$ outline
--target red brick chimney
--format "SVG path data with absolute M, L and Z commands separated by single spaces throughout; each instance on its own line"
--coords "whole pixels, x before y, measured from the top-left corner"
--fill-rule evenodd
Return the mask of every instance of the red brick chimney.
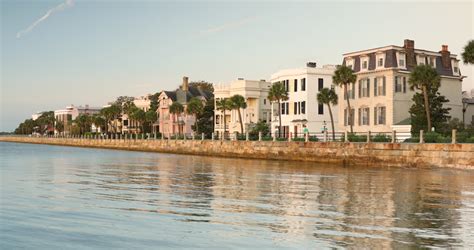
M 415 56 L 414 49 L 414 40 L 405 39 L 404 42 L 404 47 L 406 55 L 406 66 L 408 69 L 412 68 L 416 66 Z
M 450 51 L 448 49 L 448 45 L 442 45 L 442 50 L 438 53 L 441 53 L 442 60 L 442 64 L 444 68 L 449 69 L 451 68 L 451 64 Z

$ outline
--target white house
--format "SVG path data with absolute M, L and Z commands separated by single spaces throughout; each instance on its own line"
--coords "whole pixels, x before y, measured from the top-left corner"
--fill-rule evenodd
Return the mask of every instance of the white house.
M 263 80 L 258 81 L 254 80 L 245 80 L 242 78 L 239 79 L 228 84 L 215 86 L 214 94 L 216 102 L 222 99 L 229 98 L 237 94 L 244 97 L 247 105 L 247 109 L 240 109 L 244 133 L 248 132 L 254 124 L 261 120 L 269 123 L 271 119 L 271 105 L 268 99 L 268 92 L 272 84 Z M 239 120 L 238 110 L 226 111 L 226 132 L 233 134 L 236 132 L 241 133 L 241 126 Z M 224 116 L 222 111 L 218 110 L 216 105 L 215 108 L 214 131 L 219 134 L 223 133 L 224 129 Z
M 289 100 L 285 101 L 281 103 L 281 114 L 282 136 L 288 136 L 290 132 L 294 136 L 303 136 L 303 130 L 305 125 L 310 133 L 328 131 L 332 131 L 331 126 L 331 119 L 327 105 L 317 103 L 317 95 L 321 89 L 326 88 L 335 89 L 332 81 L 332 77 L 336 68 L 334 65 L 325 65 L 318 69 L 315 62 L 309 62 L 306 67 L 295 69 L 285 69 L 272 74 L 271 79 L 271 83 L 282 82 L 289 94 Z M 276 107 L 276 103 L 273 103 L 272 130 L 274 132 L 278 130 L 279 124 L 278 108 Z M 333 115 L 335 125 L 336 127 L 338 116 L 338 108 L 336 106 L 331 108 Z

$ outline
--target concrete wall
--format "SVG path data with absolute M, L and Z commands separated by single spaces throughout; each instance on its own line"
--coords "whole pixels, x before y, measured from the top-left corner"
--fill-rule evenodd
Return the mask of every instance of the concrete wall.
M 321 163 L 339 164 L 344 166 L 405 167 L 440 167 L 474 169 L 474 144 L 415 144 L 367 143 L 309 142 L 235 141 L 215 141 L 207 140 L 201 141 L 163 140 L 98 140 L 24 137 L 0 137 L 0 141 L 46 144 L 70 146 L 105 148 L 116 149 L 171 153 L 229 157 L 247 158 L 271 160 L 284 160 L 305 161 Z

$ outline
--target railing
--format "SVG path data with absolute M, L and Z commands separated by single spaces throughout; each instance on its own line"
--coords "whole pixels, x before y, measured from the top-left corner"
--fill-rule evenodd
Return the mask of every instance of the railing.
M 293 133 L 279 134 L 278 132 L 265 134 L 261 133 L 247 133 L 243 134 L 237 133 L 228 133 L 224 134 L 220 132 L 208 134 L 184 133 L 168 133 L 116 134 L 94 133 L 88 133 L 81 135 L 50 135 L 46 136 L 40 135 L 0 135 L 6 137 L 16 136 L 29 137 L 60 138 L 80 139 L 101 140 L 203 140 L 262 141 L 312 142 L 339 142 L 362 143 L 450 143 L 454 144 L 461 143 L 474 143 L 474 134 L 467 132 L 458 132 L 454 129 L 449 137 L 441 134 L 431 132 L 426 134 L 422 129 L 418 134 L 413 135 L 408 132 L 399 132 L 395 131 L 389 132 L 359 132 L 351 133 L 346 131 L 333 133 L 328 131 L 317 133 Z

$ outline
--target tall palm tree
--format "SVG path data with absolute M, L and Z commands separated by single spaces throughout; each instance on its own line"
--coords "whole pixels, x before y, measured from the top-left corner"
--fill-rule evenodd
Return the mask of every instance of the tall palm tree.
M 333 83 L 336 85 L 344 88 L 344 97 L 345 95 L 347 101 L 348 115 L 348 123 L 350 126 L 350 130 L 352 134 L 353 132 L 353 115 L 351 111 L 350 101 L 349 100 L 350 98 L 348 94 L 348 90 L 347 90 L 350 84 L 354 84 L 356 82 L 357 76 L 356 76 L 351 68 L 344 65 L 339 65 L 334 73 L 333 78 Z
M 333 116 L 331 108 L 331 105 L 337 105 L 338 101 L 338 97 L 334 90 L 327 88 L 323 88 L 317 95 L 317 99 L 318 103 L 322 104 L 326 104 L 328 106 L 331 122 L 332 128 L 332 132 L 333 142 L 335 139 L 335 130 Z
M 275 82 L 271 87 L 269 91 L 268 98 L 271 102 L 277 102 L 278 106 L 279 124 L 279 137 L 281 137 L 281 102 L 289 99 L 288 92 L 285 88 L 284 84 L 280 82 Z
M 429 103 L 428 91 L 432 88 L 439 88 L 440 84 L 440 77 L 435 68 L 434 68 L 429 65 L 418 65 L 414 69 L 410 74 L 409 81 L 411 91 L 417 89 L 422 91 L 424 99 L 424 105 L 426 114 L 427 122 L 427 131 L 431 131 L 432 126 L 431 115 L 431 111 Z
M 181 133 L 181 123 L 179 121 L 179 117 L 184 111 L 184 107 L 181 103 L 177 102 L 173 102 L 170 106 L 169 108 L 169 112 L 174 115 L 175 115 L 176 118 L 178 123 L 178 131 L 180 135 Z
M 239 121 L 241 130 L 241 134 L 245 133 L 244 132 L 242 118 L 240 109 L 245 109 L 247 108 L 247 104 L 244 97 L 241 95 L 236 94 L 231 97 L 230 98 L 231 105 L 231 109 L 236 109 L 238 112 Z
M 194 131 L 198 131 L 197 116 L 203 112 L 204 107 L 203 102 L 199 99 L 195 97 L 194 97 L 192 98 L 191 98 L 187 105 L 186 110 L 187 113 L 190 114 L 194 115 L 195 119 L 194 126 Z
M 106 133 L 110 132 L 109 131 L 109 124 L 120 116 L 122 109 L 121 111 L 121 107 L 116 104 L 113 104 L 109 106 L 102 109 L 101 108 L 100 114 L 105 118 L 106 122 Z M 113 131 L 115 134 L 116 130 L 115 125 L 112 124 Z
M 130 113 L 130 118 L 138 122 L 140 127 L 141 133 L 144 133 L 144 125 L 146 121 L 146 115 L 145 111 L 139 108 L 135 108 L 131 114 Z
M 91 118 L 92 122 L 96 128 L 96 129 L 99 128 L 101 132 L 102 132 L 106 124 L 106 122 L 104 118 L 99 114 L 94 114 Z M 96 132 L 98 132 L 97 130 Z
M 462 53 L 462 57 L 465 64 L 474 64 L 474 40 L 470 40 L 466 46 L 464 48 L 464 52 Z
M 222 111 L 223 113 L 224 121 L 223 119 L 224 132 L 224 136 L 226 133 L 226 110 L 230 110 L 231 108 L 231 103 L 229 99 L 227 98 L 222 98 L 224 99 L 217 100 L 216 103 L 216 109 Z

